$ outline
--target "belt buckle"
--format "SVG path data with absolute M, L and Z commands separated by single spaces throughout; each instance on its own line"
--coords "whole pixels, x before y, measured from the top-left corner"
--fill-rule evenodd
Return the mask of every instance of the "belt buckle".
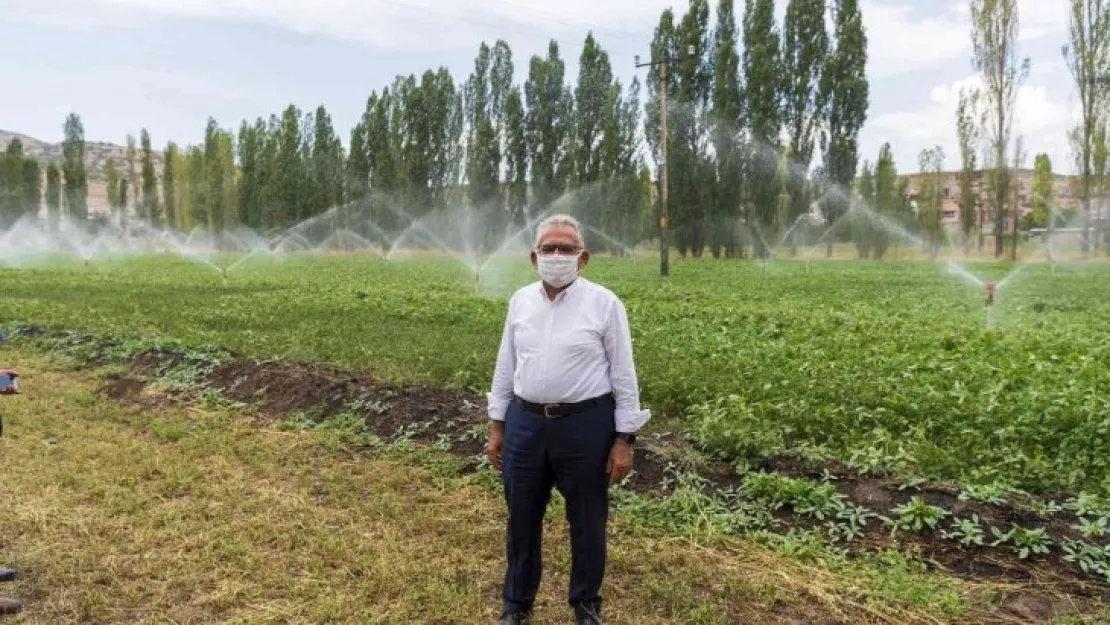
M 557 417 L 559 415 L 553 415 L 549 412 L 552 407 L 558 407 L 554 404 L 543 404 L 543 413 L 545 417 L 549 419 Z

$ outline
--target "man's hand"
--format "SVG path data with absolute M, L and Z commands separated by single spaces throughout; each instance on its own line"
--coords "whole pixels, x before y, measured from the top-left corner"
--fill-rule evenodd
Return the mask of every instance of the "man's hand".
M 491 420 L 489 441 L 488 441 L 486 450 L 488 459 L 497 471 L 501 471 L 504 425 L 502 421 Z
M 631 471 L 633 467 L 633 450 L 631 445 L 627 441 L 618 438 L 611 449 L 608 460 L 606 471 L 609 476 L 609 483 L 614 484 L 619 483 L 625 479 Z

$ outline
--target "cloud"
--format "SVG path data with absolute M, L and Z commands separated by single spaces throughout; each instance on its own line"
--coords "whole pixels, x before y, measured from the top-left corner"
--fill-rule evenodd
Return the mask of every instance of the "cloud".
M 869 43 L 869 71 L 873 77 L 881 78 L 901 75 L 951 62 L 965 63 L 964 67 L 970 67 L 972 54 L 970 10 L 968 1 L 950 2 L 935 1 L 930 13 L 925 14 L 911 4 L 881 0 L 864 0 L 861 5 Z M 1019 40 L 1023 45 L 1047 37 L 1060 36 L 1062 44 L 1067 31 L 1068 7 L 1065 0 L 1018 0 Z
M 961 89 L 982 88 L 982 79 L 977 75 L 970 75 L 961 79 L 933 87 L 930 92 L 929 103 L 917 109 L 878 115 L 867 130 L 871 133 L 880 133 L 895 146 L 913 146 L 920 148 L 940 145 L 946 154 L 946 169 L 956 169 L 959 161 L 955 115 Z M 1078 115 L 1078 109 L 1054 95 L 1044 84 L 1027 84 L 1020 87 L 1016 102 L 1011 148 L 1016 137 L 1021 136 L 1026 153 L 1025 166 L 1031 166 L 1034 154 L 1043 152 L 1047 153 L 1058 171 L 1070 171 L 1074 168 L 1066 136 Z M 915 158 L 913 163 L 902 163 L 901 169 L 914 172 L 917 167 Z
M 918 10 L 907 4 L 897 4 L 875 0 L 866 0 L 860 4 L 867 33 L 869 74 L 874 78 L 884 78 L 908 73 L 962 57 L 969 64 L 971 48 L 966 3 L 938 4 L 936 12 L 929 15 L 921 15 Z
M 130 26 L 141 20 L 172 18 L 221 20 L 257 23 L 304 34 L 323 36 L 376 48 L 405 51 L 442 51 L 462 47 L 473 48 L 479 40 L 516 35 L 555 37 L 573 33 L 576 39 L 592 28 L 599 38 L 634 38 L 645 43 L 661 11 L 672 4 L 669 0 L 565 0 L 538 6 L 525 0 L 327 0 L 51 0 L 0 0 L 9 16 L 28 21 L 74 28 L 94 28 L 109 23 L 105 15 L 127 14 Z

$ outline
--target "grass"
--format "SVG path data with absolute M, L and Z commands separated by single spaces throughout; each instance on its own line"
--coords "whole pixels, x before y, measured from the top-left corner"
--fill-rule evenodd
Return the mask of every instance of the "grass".
M 1103 392 L 1110 384 L 1107 349 L 1110 344 L 1110 265 L 1064 264 L 1052 275 L 1043 264 L 1023 265 L 1017 279 L 997 297 L 995 329 L 986 330 L 982 291 L 946 271 L 942 263 L 773 262 L 764 268 L 755 263 L 675 262 L 670 280 L 660 281 L 654 261 L 596 260 L 587 275 L 618 292 L 628 306 L 644 403 L 662 417 L 682 419 L 684 429 L 710 448 L 742 461 L 783 453 L 842 461 L 861 471 L 908 475 L 1045 492 L 1064 490 L 1110 494 L 1110 403 Z M 318 361 L 364 370 L 393 381 L 454 385 L 484 393 L 491 376 L 508 293 L 535 278 L 526 263 L 494 262 L 477 285 L 461 262 L 425 256 L 391 264 L 363 256 L 253 258 L 235 270 L 226 286 L 213 268 L 181 258 L 156 257 L 34 269 L 0 270 L 0 323 L 23 323 L 224 346 L 252 356 Z M 999 279 L 1012 268 L 1007 264 L 976 262 L 968 266 L 985 279 Z
M 28 609 L 6 623 L 201 623 L 366 622 L 472 623 L 496 618 L 502 562 L 504 506 L 484 473 L 469 477 L 453 476 L 411 461 L 415 452 L 384 449 L 372 454 L 345 445 L 339 432 L 308 432 L 265 421 L 246 412 L 200 404 L 165 407 L 120 404 L 98 393 L 99 373 L 73 370 L 73 363 L 9 350 L 3 362 L 23 371 L 25 395 L 4 399 L 5 434 L 1 441 L 0 560 L 23 571 L 25 579 L 2 589 L 25 598 Z M 846 564 L 835 572 L 740 541 L 702 542 L 646 530 L 637 520 L 618 515 L 613 522 L 605 596 L 613 623 L 937 623 L 957 619 L 986 623 L 991 620 L 959 598 L 970 589 L 948 579 L 911 573 L 905 567 Z M 566 622 L 565 589 L 569 567 L 566 528 L 554 502 L 546 530 L 546 572 L 539 605 L 540 622 Z

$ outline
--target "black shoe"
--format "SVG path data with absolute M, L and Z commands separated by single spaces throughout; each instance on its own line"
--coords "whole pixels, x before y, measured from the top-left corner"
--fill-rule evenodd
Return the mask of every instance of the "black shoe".
M 497 625 L 525 625 L 530 622 L 531 614 L 530 612 L 525 612 L 521 613 L 507 613 L 502 615 Z
M 574 607 L 577 625 L 602 625 L 600 613 L 600 605 L 581 604 Z
M 0 568 L 0 582 L 5 582 L 12 581 L 18 578 L 19 576 L 18 572 L 14 570 L 5 568 Z

